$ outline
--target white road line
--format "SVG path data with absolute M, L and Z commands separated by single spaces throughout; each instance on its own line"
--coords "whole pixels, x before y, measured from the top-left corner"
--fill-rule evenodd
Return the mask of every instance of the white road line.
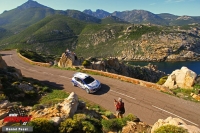
M 44 72 L 41 73 L 48 74 L 50 73 Z
M 18 66 L 19 66 L 19 65 L 15 63 L 11 57 L 13 56 L 11 54 L 10 56 L 10 60 L 11 58 L 12 62 Z
M 28 69 L 28 70 L 36 72 L 39 72 L 36 70 L 32 69 Z
M 152 105 L 153 107 L 165 112 L 175 116 L 184 120 L 197 126 L 199 125 L 197 124 L 192 122 L 184 118 L 170 112 L 160 108 L 156 106 Z
M 25 67 L 21 67 L 21 68 L 26 69 Z
M 49 75 L 53 75 L 55 74 L 49 73 Z
M 119 94 L 130 98 L 134 100 L 136 100 L 136 99 L 132 97 L 119 92 L 113 90 L 109 90 Z
M 62 78 L 71 79 L 71 78 L 65 76 L 57 75 Z

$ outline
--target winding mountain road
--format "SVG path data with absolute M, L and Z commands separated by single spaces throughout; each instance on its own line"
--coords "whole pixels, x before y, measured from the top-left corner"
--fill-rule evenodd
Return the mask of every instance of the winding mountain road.
M 170 116 L 175 117 L 181 118 L 183 120 L 188 124 L 200 127 L 200 104 L 188 101 L 172 96 L 163 93 L 157 90 L 152 89 L 137 85 L 110 78 L 97 75 L 91 75 L 95 78 L 99 80 L 102 84 L 102 88 L 97 92 L 93 94 L 88 94 L 83 90 L 79 88 L 72 86 L 71 81 L 72 76 L 75 72 L 73 71 L 63 70 L 52 68 L 42 67 L 30 64 L 26 62 L 17 55 L 16 51 L 0 51 L 3 59 L 4 59 L 8 66 L 13 66 L 21 70 L 23 76 L 33 78 L 38 80 L 52 85 L 58 88 L 63 88 L 64 91 L 71 92 L 75 92 L 78 96 L 98 104 L 103 107 L 115 113 L 114 100 L 121 96 L 125 104 L 126 111 L 125 115 L 132 113 L 146 123 L 152 125 L 159 119 L 165 119 Z

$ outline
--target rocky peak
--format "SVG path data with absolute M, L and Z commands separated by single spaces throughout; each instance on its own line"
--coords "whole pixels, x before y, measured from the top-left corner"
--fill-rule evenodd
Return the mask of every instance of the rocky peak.
M 104 18 L 110 15 L 110 13 L 101 9 L 98 9 L 94 12 L 93 12 L 90 10 L 84 10 L 83 12 L 89 15 L 96 17 L 100 19 Z
M 183 15 L 185 16 L 181 16 L 176 19 L 178 20 L 186 20 L 193 19 L 189 16 Z
M 17 9 L 21 9 L 21 10 L 25 9 L 38 7 L 45 8 L 49 8 L 49 7 L 42 5 L 37 2 L 32 0 L 28 0 L 28 1 L 20 6 L 17 7 Z

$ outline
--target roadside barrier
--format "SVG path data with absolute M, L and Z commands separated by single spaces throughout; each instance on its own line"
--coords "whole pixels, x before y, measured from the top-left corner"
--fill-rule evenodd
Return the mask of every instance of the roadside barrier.
M 153 83 L 137 79 L 125 76 L 112 73 L 101 71 L 89 69 L 85 69 L 85 68 L 81 71 L 86 72 L 90 73 L 88 72 L 90 72 L 100 75 L 112 78 L 121 80 L 122 81 L 129 82 L 131 83 L 140 85 L 146 87 L 156 89 L 164 92 L 171 93 L 172 93 L 168 88 L 161 85 L 160 85 Z
M 46 63 L 36 62 L 29 59 L 23 56 L 19 53 L 18 52 L 19 57 L 20 57 L 26 61 L 27 62 L 34 65 L 42 66 L 46 67 L 50 67 L 52 65 L 50 63 Z

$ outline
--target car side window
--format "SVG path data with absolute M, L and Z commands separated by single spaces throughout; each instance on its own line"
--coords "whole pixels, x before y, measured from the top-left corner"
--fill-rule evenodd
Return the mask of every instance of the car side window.
M 77 81 L 81 83 L 83 83 L 81 79 L 77 78 L 76 79 Z
M 73 77 L 76 78 L 74 79 L 78 81 L 78 78 L 77 77 Z

